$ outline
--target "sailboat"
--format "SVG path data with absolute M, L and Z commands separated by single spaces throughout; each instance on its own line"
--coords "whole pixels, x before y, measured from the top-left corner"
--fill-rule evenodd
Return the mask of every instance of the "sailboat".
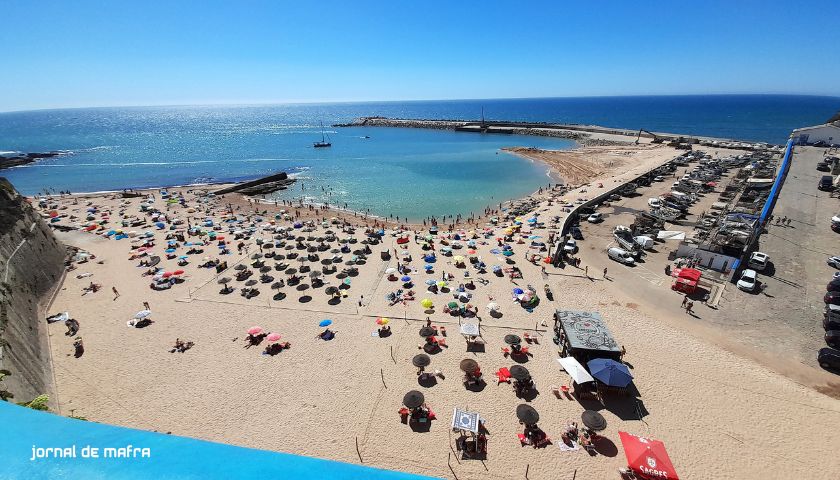
M 313 147 L 316 148 L 331 147 L 331 142 L 328 141 L 329 137 L 324 134 L 323 126 L 322 121 L 320 125 L 321 129 L 322 137 L 321 141 L 317 141 L 313 143 Z

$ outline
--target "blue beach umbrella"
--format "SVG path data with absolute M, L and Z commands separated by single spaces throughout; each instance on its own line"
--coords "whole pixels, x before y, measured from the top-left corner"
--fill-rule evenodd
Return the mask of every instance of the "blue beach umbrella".
M 607 385 L 622 388 L 627 387 L 632 381 L 633 377 L 627 366 L 611 359 L 597 358 L 588 362 L 587 365 L 591 374 L 594 378 Z
M 524 291 L 520 288 L 514 288 L 513 290 L 513 294 L 518 295 L 520 295 L 524 293 Z
M 165 253 L 174 253 L 176 250 L 174 248 L 170 248 L 165 250 Z
M 434 268 L 433 265 L 429 264 L 427 264 L 423 266 L 426 271 L 432 270 Z
M 436 284 L 436 280 L 432 279 L 429 279 L 425 281 L 425 284 L 431 286 Z
M 409 276 L 403 276 L 401 279 L 402 282 L 406 283 L 411 281 L 411 277 Z
M 323 319 L 319 324 L 320 327 L 326 327 L 332 324 L 332 320 L 328 319 Z
M 186 259 L 189 257 L 186 255 L 182 255 L 177 258 L 181 259 Z
M 508 257 L 514 255 L 514 252 L 511 250 L 505 250 L 501 253 L 505 256 Z

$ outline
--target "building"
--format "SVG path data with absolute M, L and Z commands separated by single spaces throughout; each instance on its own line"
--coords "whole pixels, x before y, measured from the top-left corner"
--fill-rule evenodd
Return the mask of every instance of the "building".
M 821 141 L 824 147 L 831 145 L 840 146 L 840 121 L 836 121 L 829 123 L 815 126 L 799 128 L 793 130 L 791 137 L 795 145 L 812 145 Z

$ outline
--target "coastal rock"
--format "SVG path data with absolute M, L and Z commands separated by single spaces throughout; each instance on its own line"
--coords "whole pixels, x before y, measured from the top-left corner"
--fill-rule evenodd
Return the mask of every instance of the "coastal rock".
M 283 172 L 260 178 L 252 181 L 244 182 L 214 192 L 218 195 L 230 193 L 239 193 L 245 195 L 262 195 L 286 189 L 295 182 L 295 179 L 288 177 L 287 173 Z
M 40 152 L 20 153 L 16 153 L 9 155 L 0 155 L 0 170 L 13 167 L 20 166 L 32 163 L 40 159 L 56 157 L 61 155 L 65 152 L 50 151 L 52 152 Z

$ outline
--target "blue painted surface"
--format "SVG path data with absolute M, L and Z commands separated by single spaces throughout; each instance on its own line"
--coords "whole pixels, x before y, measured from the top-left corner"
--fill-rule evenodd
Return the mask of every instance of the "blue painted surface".
M 139 479 L 263 479 L 432 480 L 428 477 L 302 456 L 244 448 L 187 438 L 76 420 L 48 413 L 36 411 L 0 401 L 0 480 L 72 479 L 76 480 Z M 55 458 L 31 460 L 33 447 L 56 447 L 67 448 L 75 445 L 77 458 Z M 129 446 L 150 449 L 150 457 L 142 458 L 139 451 L 136 458 L 103 458 L 105 447 L 124 448 Z M 87 445 L 100 448 L 100 458 L 82 458 L 82 449 Z
M 757 228 L 762 228 L 767 218 L 771 213 L 779 194 L 789 169 L 792 157 L 793 143 L 791 139 L 787 143 L 785 153 L 769 195 L 760 216 Z

